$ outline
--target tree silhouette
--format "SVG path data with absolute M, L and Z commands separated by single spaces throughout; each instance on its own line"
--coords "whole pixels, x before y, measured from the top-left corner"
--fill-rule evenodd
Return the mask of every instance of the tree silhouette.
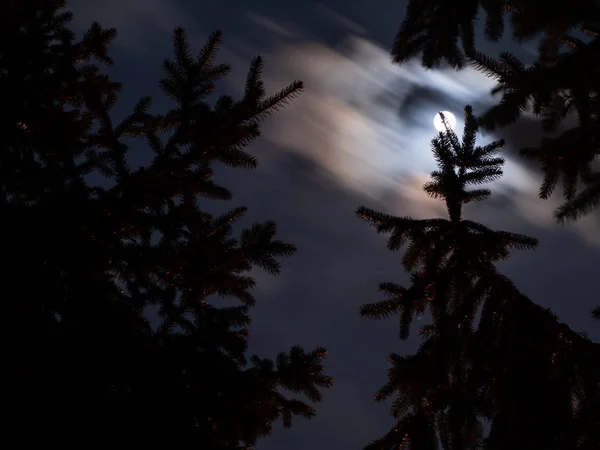
M 600 409 L 596 408 L 600 397 L 600 345 L 572 331 L 550 311 L 534 304 L 495 268 L 495 263 L 508 257 L 512 249 L 534 249 L 538 242 L 533 238 L 504 231 L 496 231 L 462 217 L 462 205 L 488 198 L 491 191 L 477 186 L 501 177 L 503 160 L 496 155 L 503 142 L 497 141 L 482 147 L 475 145 L 478 123 L 469 105 L 465 109 L 465 128 L 461 141 L 448 127 L 431 142 L 438 167 L 424 187 L 425 193 L 446 203 L 449 219 L 438 218 L 421 220 L 384 214 L 364 207 L 358 209 L 358 215 L 380 233 L 389 234 L 388 248 L 394 252 L 406 245 L 402 263 L 410 274 L 411 286 L 407 288 L 391 283 L 381 283 L 380 288 L 388 299 L 362 306 L 362 317 L 378 319 L 398 314 L 400 323 L 400 339 L 407 339 L 415 315 L 429 314 L 433 322 L 420 328 L 423 341 L 416 354 L 407 356 L 391 354 L 388 381 L 375 397 L 378 401 L 393 397 L 391 412 L 397 422 L 389 433 L 365 448 L 371 450 L 406 448 L 410 450 L 437 449 L 440 444 L 446 450 L 519 448 L 526 449 L 591 449 L 598 443 L 596 429 L 600 422 Z M 483 423 L 491 426 L 486 435 Z
M 124 120 L 115 124 L 110 114 L 121 88 L 92 59 L 109 66 L 108 46 L 117 32 L 94 23 L 79 42 L 67 26 L 73 15 L 64 10 L 64 0 L 12 1 L 0 6 L 0 95 L 6 113 L 0 122 L 2 153 L 0 163 L 3 225 L 2 244 L 10 302 L 9 331 L 14 343 L 10 352 L 11 387 L 18 401 L 10 411 L 17 430 L 34 429 L 49 436 L 100 433 L 104 436 L 169 436 L 171 442 L 196 444 L 213 449 L 249 448 L 262 436 L 270 434 L 273 421 L 280 419 L 289 428 L 293 416 L 313 417 L 314 407 L 283 392 L 302 394 L 314 403 L 321 400 L 321 389 L 332 385 L 321 364 L 327 350 L 320 348 L 307 352 L 298 346 L 277 355 L 275 361 L 253 356 L 247 362 L 246 351 L 255 280 L 247 274 L 255 266 L 277 275 L 281 258 L 293 255 L 296 247 L 275 238 L 277 225 L 272 221 L 255 224 L 235 236 L 233 226 L 247 211 L 240 206 L 218 217 L 206 212 L 203 198 L 231 200 L 231 191 L 213 181 L 215 162 L 250 170 L 259 164 L 244 148 L 260 135 L 260 121 L 301 93 L 302 83 L 297 81 L 268 97 L 261 79 L 262 61 L 259 56 L 251 62 L 242 99 L 223 95 L 211 106 L 209 101 L 218 81 L 228 74 L 230 67 L 213 62 L 222 39 L 220 31 L 212 34 L 198 54 L 193 57 L 183 28 L 174 32 L 174 59 L 164 61 L 161 88 L 176 104 L 166 114 L 150 114 L 151 98 L 143 97 Z M 126 137 L 142 138 L 154 154 L 151 163 L 134 170 Z M 90 185 L 88 174 L 104 174 L 108 187 Z M 153 326 L 148 312 L 151 307 L 157 310 L 161 324 Z M 237 299 L 239 306 L 224 306 L 220 298 Z
M 406 16 L 396 39 L 392 52 L 395 62 L 403 62 L 420 54 L 424 67 L 438 67 L 443 61 L 458 69 L 469 63 L 494 78 L 498 84 L 492 93 L 501 95 L 501 101 L 482 116 L 480 124 L 488 130 L 515 122 L 527 108 L 541 118 L 544 129 L 552 135 L 543 140 L 539 148 L 522 149 L 523 156 L 540 164 L 544 177 L 539 196 L 545 199 L 551 195 L 557 183 L 562 179 L 563 195 L 567 203 L 556 211 L 557 220 L 575 220 L 596 208 L 600 202 L 600 195 L 597 164 L 600 159 L 600 62 L 600 4 L 593 0 L 582 0 L 542 5 L 534 0 L 474 0 L 465 2 L 421 1 L 410 0 Z M 507 52 L 500 53 L 498 61 L 476 51 L 473 25 L 481 8 L 486 14 L 485 35 L 488 40 L 497 41 L 503 34 L 505 19 L 510 21 L 513 37 L 520 42 L 541 36 L 538 59 L 528 68 L 513 55 Z M 577 116 L 577 124 L 555 134 L 566 118 Z

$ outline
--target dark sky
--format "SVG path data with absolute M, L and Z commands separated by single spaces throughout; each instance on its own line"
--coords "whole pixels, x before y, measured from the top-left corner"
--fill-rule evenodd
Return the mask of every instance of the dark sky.
M 165 111 L 169 104 L 158 88 L 161 60 L 171 56 L 171 32 L 177 25 L 187 28 L 194 50 L 199 49 L 210 31 L 220 28 L 226 40 L 219 60 L 232 64 L 234 73 L 222 88 L 233 94 L 240 92 L 249 62 L 256 53 L 265 56 L 267 88 L 275 91 L 294 79 L 306 81 L 306 93 L 265 124 L 264 137 L 250 148 L 260 158 L 261 168 L 253 172 L 221 170 L 220 177 L 235 193 L 231 206 L 249 206 L 248 222 L 275 218 L 281 238 L 298 246 L 298 254 L 285 262 L 282 275 L 274 278 L 258 271 L 257 305 L 253 313 L 251 351 L 267 357 L 298 343 L 309 349 L 319 344 L 328 347 L 327 371 L 335 379 L 313 421 L 297 420 L 292 430 L 277 428 L 271 437 L 259 442 L 258 450 L 285 449 L 358 449 L 386 432 L 391 423 L 387 406 L 373 402 L 373 394 L 385 382 L 388 352 L 411 353 L 418 340 L 398 341 L 395 322 L 367 322 L 358 316 L 358 305 L 379 299 L 376 287 L 380 281 L 406 282 L 398 254 L 387 252 L 384 239 L 355 217 L 355 209 L 362 204 L 400 215 L 433 217 L 445 214 L 442 203 L 428 199 L 420 189 L 434 165 L 428 144 L 434 134 L 432 120 L 438 110 L 451 110 L 460 120 L 464 104 L 474 104 L 477 114 L 490 104 L 490 81 L 474 71 L 425 71 L 416 63 L 398 67 L 389 63 L 389 49 L 407 2 L 399 0 L 335 0 L 324 2 L 268 0 L 178 0 L 106 0 L 99 2 L 77 0 L 70 2 L 78 32 L 95 20 L 120 32 L 112 52 L 116 65 L 110 72 L 126 86 L 114 116 L 121 118 L 141 95 L 153 95 L 155 111 Z M 492 186 L 493 199 L 468 211 L 470 217 L 491 227 L 534 235 L 541 241 L 536 252 L 515 254 L 502 268 L 533 301 L 551 308 L 575 330 L 588 332 L 591 338 L 600 339 L 600 333 L 589 318 L 591 309 L 598 301 L 600 254 L 600 215 L 594 214 L 574 225 L 557 226 L 550 215 L 560 198 L 542 202 L 535 197 L 539 176 L 516 157 L 515 148 L 536 143 L 539 125 L 531 120 L 495 135 L 480 136 L 480 145 L 503 136 L 508 141 L 504 179 Z M 487 51 L 511 50 L 526 59 L 532 54 L 529 48 L 504 43 L 481 48 Z M 134 146 L 133 164 L 142 164 L 149 157 L 142 146 Z

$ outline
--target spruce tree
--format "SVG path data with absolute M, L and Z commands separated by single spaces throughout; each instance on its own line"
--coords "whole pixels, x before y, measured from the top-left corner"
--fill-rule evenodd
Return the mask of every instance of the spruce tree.
M 388 249 L 397 251 L 406 246 L 401 264 L 410 275 L 411 284 L 408 288 L 392 283 L 382 283 L 379 288 L 388 298 L 361 307 L 361 316 L 376 319 L 398 316 L 400 339 L 407 339 L 415 316 L 428 314 L 433 322 L 421 327 L 422 343 L 416 354 L 405 356 L 393 353 L 389 358 L 388 381 L 375 397 L 378 401 L 393 398 L 391 412 L 396 421 L 389 433 L 367 446 L 367 450 L 424 450 L 442 448 L 446 450 L 486 449 L 596 449 L 600 424 L 600 345 L 573 331 L 548 310 L 535 304 L 521 293 L 513 283 L 496 269 L 495 263 L 508 258 L 512 250 L 532 249 L 537 246 L 537 239 L 504 231 L 497 231 L 463 217 L 463 205 L 489 198 L 491 191 L 480 186 L 501 176 L 503 159 L 496 155 L 504 142 L 499 141 L 483 146 L 475 146 L 478 123 L 468 105 L 465 109 L 465 129 L 461 140 L 448 127 L 431 142 L 438 168 L 423 189 L 429 196 L 444 200 L 449 218 L 420 219 L 398 217 L 361 207 L 356 213 L 380 233 L 389 234 Z
M 557 183 L 561 182 L 565 204 L 555 212 L 558 220 L 574 220 L 593 211 L 600 203 L 600 175 L 597 168 L 600 158 L 600 4 L 594 0 L 542 3 L 531 0 L 475 0 L 464 2 L 424 1 L 410 0 L 405 19 L 395 41 L 392 52 L 395 61 L 399 63 L 420 55 L 423 66 L 430 68 L 437 67 L 443 62 L 459 69 L 469 63 L 494 78 L 498 84 L 492 93 L 501 95 L 500 102 L 481 117 L 481 125 L 489 130 L 515 122 L 527 108 L 541 119 L 545 130 L 552 134 L 544 139 L 539 148 L 528 148 L 521 151 L 524 157 L 538 162 L 544 176 L 539 195 L 545 200 L 552 194 Z M 529 68 L 509 52 L 502 52 L 497 61 L 477 51 L 474 36 L 474 23 L 482 10 L 486 14 L 485 35 L 488 40 L 497 41 L 503 34 L 505 21 L 510 21 L 514 39 L 520 42 L 541 36 L 537 60 Z M 553 135 L 569 116 L 576 116 L 577 124 L 561 131 L 558 136 Z
M 79 42 L 68 26 L 72 16 L 61 0 L 9 1 L 0 6 L 0 95 L 5 113 L 0 121 L 2 236 L 5 288 L 11 344 L 9 365 L 13 431 L 35 430 L 47 442 L 76 434 L 107 437 L 168 436 L 171 443 L 190 444 L 212 449 L 250 448 L 259 438 L 270 434 L 274 420 L 290 428 L 293 416 L 313 417 L 315 411 L 309 403 L 284 393 L 302 394 L 314 403 L 321 401 L 321 390 L 332 385 L 323 368 L 324 348 L 307 351 L 298 346 L 277 355 L 274 361 L 246 354 L 255 280 L 247 273 L 255 266 L 275 275 L 281 270 L 280 259 L 294 254 L 295 247 L 276 238 L 276 223 L 268 220 L 234 234 L 234 224 L 248 211 L 240 206 L 218 217 L 207 211 L 204 199 L 232 200 L 232 192 L 212 180 L 217 163 L 244 169 L 256 168 L 258 160 L 244 148 L 259 136 L 261 120 L 294 98 L 303 88 L 299 81 L 268 97 L 261 79 L 262 58 L 252 60 L 241 100 L 223 95 L 212 104 L 210 96 L 231 68 L 214 62 L 222 34 L 215 31 L 197 55 L 192 54 L 185 31 L 179 27 L 174 34 L 174 58 L 163 62 L 162 90 L 176 105 L 164 114 L 150 114 L 151 99 L 143 96 L 124 120 L 115 124 L 110 114 L 122 86 L 103 72 L 99 64 L 113 64 L 107 49 L 117 32 L 94 23 Z M 131 169 L 126 136 L 143 139 L 154 155 L 149 165 Z M 90 186 L 87 175 L 98 172 L 106 177 L 108 187 Z M 161 324 L 153 328 L 147 308 L 157 308 Z M 224 306 L 221 297 L 238 300 L 238 306 Z

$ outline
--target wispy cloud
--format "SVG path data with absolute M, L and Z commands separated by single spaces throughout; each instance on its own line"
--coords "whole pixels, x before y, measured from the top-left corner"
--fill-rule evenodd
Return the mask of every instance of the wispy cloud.
M 480 105 L 481 109 L 492 102 L 489 92 L 493 86 L 492 81 L 473 69 L 458 72 L 451 70 L 424 70 L 417 61 L 400 66 L 392 64 L 387 51 L 364 38 L 352 35 L 337 49 L 314 42 L 284 44 L 268 59 L 277 72 L 268 72 L 269 85 L 279 85 L 292 78 L 302 78 L 307 86 L 306 92 L 289 110 L 274 119 L 279 123 L 266 129 L 266 138 L 281 147 L 310 157 L 349 189 L 376 198 L 393 189 L 399 190 L 405 214 L 425 216 L 441 214 L 440 203 L 427 198 L 420 187 L 435 165 L 429 144 L 435 133 L 431 121 L 438 110 L 450 108 L 458 117 L 457 130 L 463 129 L 462 110 L 466 103 Z M 560 202 L 560 197 L 543 203 L 537 198 L 538 174 L 522 164 L 518 158 L 506 153 L 505 176 L 490 188 L 506 197 L 513 206 L 511 213 L 539 227 L 557 228 L 551 212 Z M 597 217 L 591 216 L 567 228 L 592 243 L 600 245 L 596 231 L 600 223 Z M 410 111 L 400 111 L 401 107 L 417 89 L 433 93 L 428 98 L 416 97 Z M 502 136 L 489 134 L 480 136 L 480 145 Z
M 316 11 L 333 22 L 345 28 L 350 32 L 361 35 L 366 34 L 366 29 L 362 26 L 351 20 L 344 15 L 322 4 L 316 4 Z
M 290 24 L 280 23 L 272 19 L 261 14 L 253 12 L 249 12 L 245 15 L 249 20 L 267 30 L 274 33 L 279 36 L 285 38 L 292 38 L 297 36 Z

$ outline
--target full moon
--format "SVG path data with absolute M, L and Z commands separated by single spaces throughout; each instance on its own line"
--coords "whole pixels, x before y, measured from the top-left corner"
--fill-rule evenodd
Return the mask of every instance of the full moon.
M 451 130 L 455 130 L 454 129 L 456 125 L 456 120 L 455 115 L 448 111 L 442 111 L 441 113 L 443 114 Z M 436 113 L 433 123 L 435 128 L 438 132 L 446 132 L 446 129 L 442 120 L 440 113 Z

